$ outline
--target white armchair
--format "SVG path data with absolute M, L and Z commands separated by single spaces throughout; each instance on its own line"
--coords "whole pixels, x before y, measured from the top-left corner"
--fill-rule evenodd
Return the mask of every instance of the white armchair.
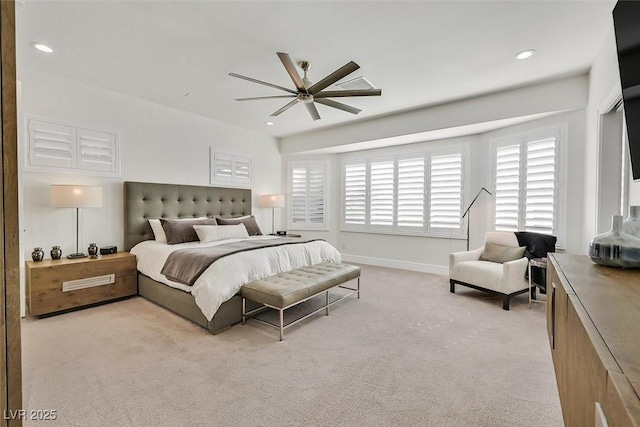
M 455 294 L 455 283 L 459 284 L 464 286 L 502 296 L 504 310 L 509 310 L 509 301 L 512 296 L 528 292 L 529 284 L 525 277 L 529 259 L 525 257 L 502 263 L 480 260 L 485 248 L 483 247 L 470 251 L 450 253 L 449 260 L 450 292 Z M 498 245 L 512 247 L 519 247 L 518 240 L 513 232 L 487 232 L 485 236 L 485 243 L 492 243 Z

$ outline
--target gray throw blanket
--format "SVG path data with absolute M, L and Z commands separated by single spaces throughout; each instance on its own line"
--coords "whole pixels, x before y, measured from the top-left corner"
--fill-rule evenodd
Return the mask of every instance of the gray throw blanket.
M 169 255 L 161 271 L 169 280 L 192 286 L 204 271 L 214 262 L 219 259 L 236 253 L 270 247 L 294 244 L 300 244 L 323 239 L 315 239 L 305 240 L 298 238 L 280 238 L 269 240 L 245 240 L 237 242 L 210 247 L 181 249 L 173 252 Z

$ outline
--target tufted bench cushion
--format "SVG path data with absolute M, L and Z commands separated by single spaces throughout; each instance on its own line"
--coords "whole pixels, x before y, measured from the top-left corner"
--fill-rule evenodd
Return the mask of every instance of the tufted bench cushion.
M 309 299 L 336 286 L 360 277 L 360 268 L 349 264 L 326 262 L 306 267 L 302 267 L 294 270 L 251 282 L 243 286 L 241 291 L 243 300 L 243 323 L 246 316 L 257 310 L 247 313 L 244 307 L 246 298 L 280 311 L 280 341 L 283 337 L 283 329 L 292 324 L 284 325 L 282 312 L 286 309 Z M 315 311 L 304 316 L 305 318 L 325 308 L 328 315 L 328 306 L 336 302 L 329 304 L 327 295 L 326 305 Z M 359 293 L 359 280 L 357 289 L 342 287 L 353 292 L 340 298 L 339 300 L 354 293 Z
M 300 268 L 263 279 L 256 280 L 242 287 L 242 297 L 278 308 L 285 308 L 331 288 L 360 276 L 360 268 L 356 266 L 340 263 L 325 262 L 311 266 Z

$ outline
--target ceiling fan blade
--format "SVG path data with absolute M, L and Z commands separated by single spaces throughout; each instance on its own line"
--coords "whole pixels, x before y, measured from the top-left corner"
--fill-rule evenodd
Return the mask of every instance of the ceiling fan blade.
M 279 96 L 268 96 L 258 97 L 238 98 L 234 100 L 239 101 L 260 100 L 266 99 L 270 99 L 289 98 L 294 98 L 297 96 L 293 95 L 281 95 Z
M 313 95 L 315 99 L 320 98 L 346 97 L 357 96 L 380 96 L 382 92 L 382 89 L 364 89 L 360 90 L 348 90 L 328 91 L 324 91 Z
M 359 65 L 352 61 L 349 62 L 337 70 L 327 76 L 313 85 L 309 89 L 309 93 L 314 95 L 329 86 L 353 72 L 360 68 Z
M 305 103 L 305 105 L 309 113 L 313 119 L 315 121 L 320 119 L 320 116 L 313 102 L 308 102 L 310 103 Z
M 332 107 L 338 109 L 354 114 L 357 114 L 363 110 L 360 110 L 360 109 L 346 105 L 347 104 L 340 103 L 329 99 L 325 99 L 321 98 L 322 99 L 314 99 L 314 103 L 315 102 Z
M 290 102 L 275 112 L 270 115 L 273 117 L 278 116 L 278 115 L 292 107 L 298 103 L 297 99 L 294 99 L 294 100 Z
M 280 52 L 277 52 L 277 54 L 291 78 L 298 91 L 307 92 L 307 90 L 304 84 L 297 71 L 293 62 L 288 54 Z
M 256 83 L 275 88 L 289 92 L 293 94 L 297 94 L 297 92 L 293 90 L 277 85 L 266 82 L 237 74 L 235 73 L 229 73 L 230 76 L 242 79 Z

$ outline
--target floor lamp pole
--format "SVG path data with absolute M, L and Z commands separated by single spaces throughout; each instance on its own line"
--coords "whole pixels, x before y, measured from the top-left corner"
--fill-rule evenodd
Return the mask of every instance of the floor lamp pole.
M 485 187 L 482 187 L 472 201 L 461 217 L 461 219 L 465 219 L 465 216 L 469 215 L 469 218 L 467 218 L 467 226 L 466 245 L 467 251 L 469 251 L 470 227 L 470 210 L 482 192 L 483 191 L 484 191 L 490 195 L 492 195 L 492 193 L 488 191 Z

